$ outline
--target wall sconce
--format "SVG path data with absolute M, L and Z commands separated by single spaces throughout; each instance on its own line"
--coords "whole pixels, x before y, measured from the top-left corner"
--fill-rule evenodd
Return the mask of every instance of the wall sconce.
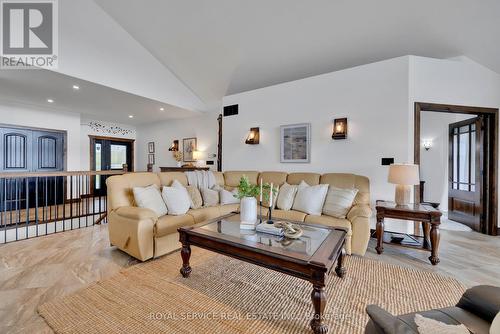
M 251 128 L 246 139 L 245 143 L 248 144 L 254 145 L 255 144 L 259 144 L 260 135 L 259 132 L 259 127 L 254 127 L 252 128 Z
M 179 140 L 174 140 L 169 149 L 167 150 L 172 151 L 174 152 L 179 151 Z
M 424 140 L 423 142 L 423 146 L 426 151 L 428 151 L 432 146 L 432 140 L 428 139 L 429 140 Z
M 333 139 L 346 139 L 347 135 L 347 118 L 340 118 L 338 119 L 334 119 L 332 138 Z

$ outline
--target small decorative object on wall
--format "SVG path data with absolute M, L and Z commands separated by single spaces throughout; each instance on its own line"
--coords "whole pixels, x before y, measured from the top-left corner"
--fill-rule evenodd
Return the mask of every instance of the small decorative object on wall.
M 148 145 L 148 153 L 155 153 L 155 146 L 154 142 L 149 142 Z
M 286 125 L 280 127 L 280 161 L 283 163 L 310 163 L 310 158 L 311 136 L 310 138 L 311 127 L 311 123 L 304 123 L 300 124 Z
M 254 144 L 259 144 L 260 135 L 259 132 L 259 127 L 254 127 L 252 128 L 251 128 L 246 139 L 245 143 L 247 144 L 256 145 Z
M 188 162 L 194 162 L 195 160 L 193 156 L 194 151 L 198 150 L 197 149 L 197 138 L 184 138 L 183 141 L 183 161 Z
M 428 151 L 432 146 L 432 140 L 430 139 L 425 139 L 427 140 L 423 140 L 423 146 L 426 151 Z
M 169 148 L 169 152 L 170 151 L 174 152 L 179 151 L 179 140 L 174 140 Z
M 153 154 L 148 154 L 148 164 L 154 165 L 155 163 L 155 155 Z
M 119 126 L 112 126 L 93 121 L 89 121 L 88 125 L 92 131 L 99 133 L 102 133 L 116 135 L 128 135 L 133 134 L 134 130 L 124 128 Z
M 346 139 L 347 137 L 347 118 L 340 118 L 334 120 L 333 128 L 332 139 Z

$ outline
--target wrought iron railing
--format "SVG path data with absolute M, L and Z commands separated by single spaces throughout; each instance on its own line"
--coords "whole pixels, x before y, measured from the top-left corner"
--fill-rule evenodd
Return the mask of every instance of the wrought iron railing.
M 126 173 L 126 165 L 123 170 L 105 171 L 94 171 L 14 173 L 0 173 L 0 244 L 90 226 L 106 221 L 107 203 L 105 183 L 105 179 L 111 175 L 117 175 Z

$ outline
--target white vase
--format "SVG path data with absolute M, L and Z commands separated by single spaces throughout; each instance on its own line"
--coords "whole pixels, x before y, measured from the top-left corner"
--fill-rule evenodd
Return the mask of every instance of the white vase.
M 244 222 L 248 224 L 255 224 L 257 221 L 257 202 L 256 198 L 252 197 L 245 197 L 241 199 L 240 208 L 240 218 L 242 222 Z
M 181 167 L 182 166 L 182 162 L 181 161 L 177 161 L 177 167 Z

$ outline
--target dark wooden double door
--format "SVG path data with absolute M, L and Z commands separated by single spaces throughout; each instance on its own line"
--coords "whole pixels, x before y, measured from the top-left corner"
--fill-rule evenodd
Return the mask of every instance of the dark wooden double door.
M 481 232 L 483 228 L 481 223 L 484 205 L 483 200 L 484 180 L 483 173 L 484 169 L 485 143 L 484 120 L 483 116 L 479 116 L 474 118 L 455 123 L 449 125 L 449 171 L 448 194 L 448 218 L 455 221 L 463 223 L 467 225 L 476 231 Z
M 46 172 L 52 172 L 63 171 L 65 167 L 65 151 L 64 146 L 65 134 L 61 132 L 11 127 L 0 127 L 0 173 Z M 51 205 L 56 203 L 61 204 L 63 200 L 63 194 L 64 178 L 59 177 L 33 178 L 0 178 L 0 211 L 25 209 L 27 206 L 31 208 L 37 205 Z

